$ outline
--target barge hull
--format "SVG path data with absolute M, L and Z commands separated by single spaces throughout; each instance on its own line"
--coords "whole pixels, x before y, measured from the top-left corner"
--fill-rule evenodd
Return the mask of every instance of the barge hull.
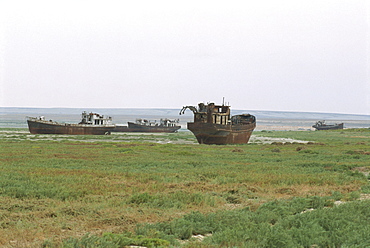
M 30 133 L 33 134 L 57 134 L 80 135 L 106 135 L 112 133 L 110 132 L 116 127 L 112 125 L 101 126 L 97 126 L 78 124 L 61 124 L 50 122 L 51 123 L 28 120 L 27 120 Z
M 161 126 L 150 126 L 140 125 L 132 122 L 128 122 L 128 129 L 132 131 L 130 132 L 150 132 L 171 133 L 175 132 L 182 127 L 180 126 L 169 127 Z
M 115 129 L 112 130 L 112 132 L 137 132 L 148 133 L 146 132 L 153 133 L 171 133 L 178 132 L 176 131 L 182 127 L 180 126 L 169 127 L 157 126 L 150 126 L 140 125 L 130 122 L 128 122 L 128 126 L 116 126 Z
M 331 125 L 315 125 L 311 126 L 318 130 L 334 130 L 343 129 L 344 127 L 344 123 L 339 123 L 341 124 Z

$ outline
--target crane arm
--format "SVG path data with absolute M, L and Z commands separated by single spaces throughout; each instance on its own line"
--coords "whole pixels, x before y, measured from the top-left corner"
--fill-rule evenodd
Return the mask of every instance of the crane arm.
M 190 109 L 194 114 L 197 113 L 198 113 L 198 111 L 196 107 L 192 106 L 184 106 L 180 111 L 179 115 L 181 115 L 185 113 L 186 109 Z

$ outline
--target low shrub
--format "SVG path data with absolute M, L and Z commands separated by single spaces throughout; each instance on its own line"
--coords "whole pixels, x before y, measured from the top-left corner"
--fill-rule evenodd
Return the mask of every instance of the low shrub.
M 197 212 L 192 213 L 168 223 L 146 224 L 137 229 L 137 234 L 145 235 L 155 231 L 161 233 L 165 236 L 180 239 L 188 239 L 193 235 L 200 234 L 204 235 L 208 233 L 213 235 L 204 238 L 204 244 L 226 247 L 321 247 L 365 247 L 369 246 L 370 225 L 367 221 L 370 217 L 368 209 L 369 201 L 352 202 L 329 208 L 323 208 L 330 205 L 330 197 L 310 197 L 308 198 L 294 198 L 290 200 L 275 201 L 264 204 L 255 212 L 244 209 L 229 211 L 222 211 L 205 215 Z
M 75 238 L 71 238 L 64 241 L 61 248 L 91 247 L 102 247 L 117 248 L 129 246 L 141 246 L 150 248 L 159 247 L 168 247 L 170 244 L 170 242 L 166 240 L 155 238 L 146 238 L 142 236 L 134 236 L 130 234 L 120 234 L 106 233 L 101 236 L 92 235 L 88 234 L 84 235 L 81 239 Z M 45 242 L 43 247 L 52 247 L 49 242 Z

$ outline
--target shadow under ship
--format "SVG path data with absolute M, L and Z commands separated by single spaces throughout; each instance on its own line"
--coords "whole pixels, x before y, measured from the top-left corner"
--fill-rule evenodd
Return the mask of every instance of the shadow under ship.
M 212 103 L 207 104 L 199 103 L 198 108 L 194 106 L 184 106 L 180 112 L 180 115 L 184 113 L 186 109 L 190 109 L 194 115 L 194 122 L 188 122 L 187 127 L 195 136 L 200 144 L 215 144 L 219 145 L 228 144 L 247 144 L 252 133 L 256 126 L 256 120 L 255 116 L 248 114 L 235 115 L 230 118 L 230 106 L 222 105 L 216 105 Z
M 111 134 L 111 131 L 116 127 L 112 122 L 112 118 L 110 117 L 105 118 L 104 116 L 96 113 L 91 113 L 83 112 L 81 116 L 82 118 L 81 122 L 77 124 L 59 123 L 55 121 L 50 120 L 46 120 L 43 116 L 37 118 L 33 117 L 28 117 L 27 121 L 30 133 L 33 134 L 58 134 L 81 135 L 106 135 Z
M 316 129 L 317 130 L 330 130 L 343 129 L 344 125 L 344 123 L 335 124 L 331 125 L 326 124 L 325 121 L 325 120 L 321 121 L 317 121 L 312 127 Z
M 156 121 L 152 121 L 144 119 L 136 119 L 136 122 L 128 122 L 128 126 L 121 126 L 117 125 L 113 132 L 140 132 L 161 133 L 169 133 L 178 132 L 176 131 L 182 127 L 177 123 L 179 123 L 179 119 L 173 120 L 169 120 L 171 119 L 163 118 L 165 119 L 160 119 L 159 123 Z

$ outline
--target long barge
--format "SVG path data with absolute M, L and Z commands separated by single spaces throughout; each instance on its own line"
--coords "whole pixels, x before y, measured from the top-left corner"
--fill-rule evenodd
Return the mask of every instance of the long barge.
M 112 118 L 110 117 L 105 118 L 104 116 L 96 113 L 91 113 L 83 112 L 81 116 L 82 118 L 81 122 L 77 124 L 61 123 L 55 122 L 57 121 L 47 120 L 42 116 L 37 118 L 35 117 L 27 117 L 27 121 L 30 133 L 33 134 L 57 134 L 80 135 L 107 135 L 111 133 L 115 126 L 112 122 Z
M 128 126 L 121 126 L 117 125 L 113 132 L 139 132 L 160 133 L 171 133 L 176 132 L 182 127 L 178 124 L 180 119 L 172 120 L 165 118 L 159 120 L 159 122 L 155 121 L 151 121 L 146 119 L 136 119 L 136 122 L 128 122 Z

